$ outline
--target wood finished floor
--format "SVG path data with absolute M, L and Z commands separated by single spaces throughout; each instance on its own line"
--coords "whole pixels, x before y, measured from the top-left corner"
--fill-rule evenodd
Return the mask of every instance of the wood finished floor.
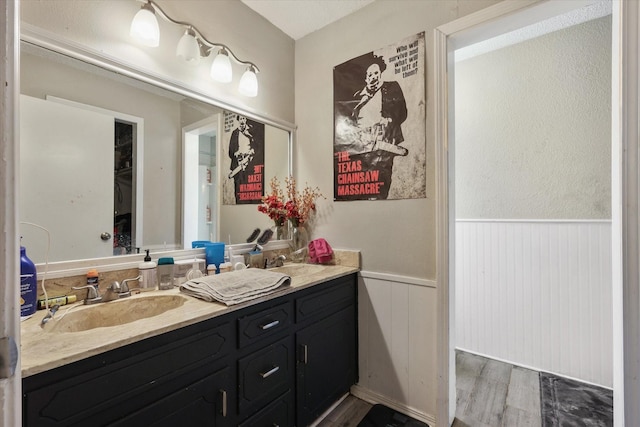
M 540 393 L 539 378 L 538 372 L 494 360 L 463 352 L 456 352 L 457 392 L 456 417 L 451 427 L 497 427 L 501 426 L 536 427 L 541 427 Z
M 538 372 L 457 350 L 456 355 L 457 392 L 456 415 L 452 427 L 540 427 L 542 423 L 540 397 L 540 381 Z M 350 395 L 315 427 L 356 427 L 373 405 Z M 593 418 L 575 425 L 603 425 Z
M 360 421 L 364 418 L 369 410 L 373 405 L 357 398 L 351 395 L 349 395 L 316 426 L 319 427 L 356 427 Z
M 463 352 L 456 352 L 457 391 L 456 417 L 451 427 L 541 427 L 540 400 L 540 392 L 538 372 Z M 350 395 L 322 420 L 316 427 L 356 427 L 373 405 Z

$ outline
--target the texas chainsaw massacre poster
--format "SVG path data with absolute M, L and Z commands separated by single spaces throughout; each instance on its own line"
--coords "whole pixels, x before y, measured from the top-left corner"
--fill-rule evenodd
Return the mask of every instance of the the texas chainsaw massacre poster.
M 394 44 L 365 54 L 334 67 L 334 199 L 338 201 L 356 200 L 409 199 L 426 198 L 425 79 L 425 44 L 424 33 L 419 33 Z
M 228 154 L 222 156 L 221 166 L 223 171 L 223 204 L 227 205 L 238 204 L 260 204 L 264 191 L 264 162 L 265 128 L 263 124 L 234 113 L 225 112 L 224 119 L 223 150 Z

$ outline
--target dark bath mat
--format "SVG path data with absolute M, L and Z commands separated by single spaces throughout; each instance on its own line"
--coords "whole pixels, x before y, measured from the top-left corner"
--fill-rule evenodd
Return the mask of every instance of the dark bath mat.
M 414 419 L 380 404 L 375 404 L 369 411 L 363 420 L 358 425 L 358 427 L 428 427 L 428 425 L 420 421 Z
M 541 404 L 542 427 L 595 426 L 601 426 L 606 427 L 613 426 L 613 394 L 611 390 L 542 372 L 540 376 Z

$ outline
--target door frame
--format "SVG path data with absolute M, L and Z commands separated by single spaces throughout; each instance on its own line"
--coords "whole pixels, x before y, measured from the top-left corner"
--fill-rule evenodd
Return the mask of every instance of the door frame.
M 0 214 L 3 230 L 0 234 L 0 279 L 4 284 L 19 283 L 19 266 L 18 257 L 19 245 L 18 207 L 19 147 L 18 143 L 19 131 L 19 47 L 20 37 L 19 2 L 15 0 L 0 1 L 0 59 L 0 112 L 0 155 L 1 162 L 0 171 Z M 0 362 L 12 359 L 17 354 L 17 365 L 14 372 L 11 366 L 0 366 L 0 427 L 5 427 L 21 425 L 22 420 L 20 357 L 19 351 L 11 351 L 20 348 L 19 286 L 4 286 L 0 287 Z M 14 348 L 12 342 L 16 344 Z
M 223 125 L 223 113 L 220 112 L 182 128 L 182 238 L 183 248 L 190 248 L 194 240 L 198 240 L 197 236 L 198 218 L 203 214 L 198 212 L 199 204 L 199 194 L 200 190 L 198 180 L 199 152 L 199 136 L 216 130 L 216 137 L 215 164 L 215 183 L 221 183 L 220 166 L 219 160 L 221 155 L 220 132 Z M 220 217 L 221 196 L 220 191 L 216 191 L 215 197 L 215 206 L 213 206 L 212 214 L 215 219 Z M 213 231 L 211 241 L 219 241 L 219 225 L 214 220 Z
M 639 347 L 640 323 L 640 271 L 637 265 L 640 250 L 638 245 L 639 231 L 638 197 L 640 174 L 638 170 L 638 114 L 640 110 L 638 65 L 640 6 L 636 1 L 614 0 L 612 15 L 612 258 L 614 394 L 614 422 L 616 427 L 627 425 L 640 425 L 640 410 L 634 407 L 640 396 L 640 351 Z M 454 140 L 454 79 L 455 67 L 453 55 L 454 50 L 595 2 L 590 0 L 570 1 L 523 0 L 502 2 L 434 29 L 435 88 L 436 192 L 436 255 L 438 292 L 437 369 L 437 423 L 439 427 L 450 426 L 455 417 L 456 394 L 455 383 L 455 271 Z M 625 401 L 633 403 L 625 406 Z

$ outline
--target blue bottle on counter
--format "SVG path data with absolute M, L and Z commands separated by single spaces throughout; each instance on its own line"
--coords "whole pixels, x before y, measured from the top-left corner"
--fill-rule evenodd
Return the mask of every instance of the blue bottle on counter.
M 20 313 L 21 321 L 29 318 L 35 313 L 37 306 L 37 272 L 34 263 L 27 257 L 25 247 L 21 246 L 20 251 Z

